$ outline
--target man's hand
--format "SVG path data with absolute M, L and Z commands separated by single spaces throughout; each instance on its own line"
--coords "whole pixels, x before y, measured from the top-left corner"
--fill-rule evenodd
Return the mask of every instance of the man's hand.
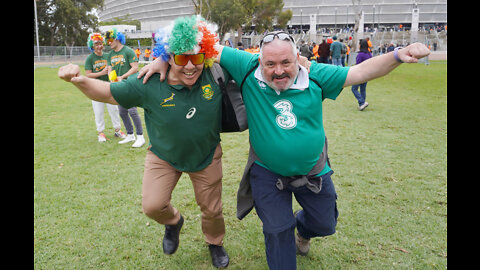
M 96 101 L 108 103 L 115 105 L 119 105 L 113 97 L 110 90 L 110 83 L 100 80 L 86 77 L 88 76 L 81 75 L 79 65 L 68 64 L 59 68 L 58 73 L 59 77 L 67 82 L 71 82 L 89 98 Z
M 58 73 L 59 77 L 67 82 L 73 82 L 71 83 L 79 82 L 81 79 L 81 75 L 79 65 L 69 64 L 59 68 Z
M 373 57 L 359 64 L 353 66 L 349 69 L 346 80 L 343 87 L 360 84 L 386 75 L 401 64 L 394 57 L 394 51 L 383 55 Z M 398 58 L 405 63 L 417 63 L 418 60 L 429 55 L 430 51 L 426 46 L 420 43 L 415 43 L 398 50 Z
M 308 73 L 309 71 L 310 73 L 310 68 L 311 62 L 308 60 L 309 59 L 303 56 L 299 56 L 299 64 L 306 68 Z
M 155 73 L 160 73 L 160 81 L 164 81 L 166 77 L 166 73 L 169 65 L 168 62 L 164 62 L 160 57 L 156 59 L 151 63 L 143 67 L 140 71 L 136 79 L 140 79 L 144 74 L 143 85 L 147 82 L 151 75 Z
M 398 49 L 398 55 L 399 59 L 403 61 L 405 63 L 417 63 L 419 59 L 420 59 L 429 55 L 430 51 L 424 44 L 416 42 L 402 49 Z

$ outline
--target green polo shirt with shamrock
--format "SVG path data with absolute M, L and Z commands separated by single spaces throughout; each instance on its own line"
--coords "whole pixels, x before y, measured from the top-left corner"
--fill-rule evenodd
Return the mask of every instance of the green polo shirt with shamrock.
M 335 100 L 343 88 L 349 68 L 312 62 L 309 73 L 302 67 L 296 80 L 289 90 L 282 92 L 276 92 L 265 83 L 259 67 L 246 78 L 243 88 L 243 96 L 246 109 L 249 129 L 250 143 L 260 160 L 258 164 L 276 173 L 284 176 L 307 175 L 317 162 L 322 152 L 325 141 L 322 112 L 322 101 L 326 98 Z M 224 47 L 220 63 L 231 75 L 237 82 L 241 82 L 248 71 L 257 64 L 259 55 Z M 327 164 L 319 175 L 327 173 L 331 170 Z M 313 81 L 309 80 L 309 76 L 317 81 L 323 88 L 318 87 Z
M 211 163 L 216 147 L 220 141 L 221 113 L 221 91 L 208 70 L 204 70 L 192 89 L 178 85 L 168 85 L 167 80 L 160 82 L 158 73 L 153 75 L 144 86 L 142 82 L 144 78 L 138 79 L 135 73 L 127 79 L 110 85 L 111 92 L 115 100 L 121 105 L 126 108 L 137 106 L 144 108 L 145 122 L 151 146 L 150 150 L 160 158 L 168 162 L 179 171 L 190 172 L 202 170 Z M 224 71 L 225 76 L 228 80 L 229 74 Z
M 99 56 L 94 53 L 92 53 L 86 58 L 85 63 L 85 70 L 91 70 L 93 74 L 94 73 L 97 73 L 101 71 L 107 67 L 108 53 L 103 53 L 102 56 Z M 108 75 L 103 75 L 97 78 L 98 79 L 109 82 L 108 81 Z

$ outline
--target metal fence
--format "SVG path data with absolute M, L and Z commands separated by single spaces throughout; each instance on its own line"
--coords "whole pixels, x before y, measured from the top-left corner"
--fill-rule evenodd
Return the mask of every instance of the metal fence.
M 70 47 L 62 46 L 40 46 L 37 50 L 37 46 L 34 46 L 34 66 L 47 66 L 56 67 L 67 63 L 84 64 L 85 59 L 92 53 L 87 46 L 74 46 Z M 103 51 L 107 53 L 111 51 L 111 49 L 109 46 L 105 46 Z M 142 47 L 142 51 L 147 47 Z M 37 54 L 39 50 L 40 54 Z
M 34 45 L 34 66 L 47 66 L 56 67 L 68 63 L 83 64 L 86 58 L 91 52 L 87 46 L 75 46 L 71 47 L 61 46 L 40 46 L 38 50 Z M 391 31 L 376 31 L 372 33 L 365 33 L 364 36 L 370 36 L 373 43 L 375 51 L 382 45 L 386 43 L 405 44 L 411 41 L 411 36 L 409 32 L 403 31 L 399 32 Z M 446 31 L 436 32 L 438 31 L 419 31 L 415 38 L 420 42 L 431 45 L 436 42 L 438 51 L 447 51 L 447 35 Z M 255 35 L 245 35 L 241 37 L 245 47 L 251 44 L 258 44 L 263 35 L 253 34 Z M 293 34 L 296 41 L 300 40 L 311 41 L 308 34 L 305 33 L 301 34 Z M 336 33 L 341 38 L 347 38 L 351 33 Z M 316 40 L 319 41 L 325 36 L 321 33 L 316 33 Z M 143 60 L 143 52 L 147 47 L 151 49 L 151 46 L 143 46 L 140 48 L 142 53 L 140 59 Z M 107 53 L 111 51 L 110 46 L 104 46 L 104 52 Z
M 83 62 L 90 53 L 91 53 L 87 46 L 76 46 L 72 47 L 60 46 L 41 46 L 38 48 L 34 45 L 34 65 L 55 65 L 67 63 L 72 62 L 76 63 Z

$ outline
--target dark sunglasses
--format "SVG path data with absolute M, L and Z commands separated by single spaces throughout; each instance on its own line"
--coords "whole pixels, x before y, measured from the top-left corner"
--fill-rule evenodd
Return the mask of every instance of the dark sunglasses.
M 193 65 L 199 65 L 203 63 L 204 63 L 205 55 L 204 53 L 200 53 L 198 54 L 192 54 L 194 55 L 188 54 L 177 54 L 179 55 L 174 54 L 174 61 L 176 65 L 183 66 L 187 65 L 188 61 L 191 61 Z
M 263 43 L 267 43 L 271 42 L 277 37 L 281 40 L 290 40 L 294 43 L 295 43 L 294 39 L 288 33 L 284 32 L 278 32 L 276 33 L 269 33 L 264 36 L 260 43 L 260 47 L 262 47 Z

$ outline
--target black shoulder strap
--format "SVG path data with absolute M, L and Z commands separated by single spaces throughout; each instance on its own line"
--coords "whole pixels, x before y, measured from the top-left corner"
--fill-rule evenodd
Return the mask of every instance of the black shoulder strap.
M 316 83 L 318 87 L 322 89 L 322 102 L 324 100 L 323 93 L 323 89 L 319 82 L 314 79 L 310 77 L 308 78 L 315 83 L 315 85 Z
M 245 77 L 243 79 L 241 83 L 240 88 L 240 89 L 243 94 L 243 85 L 247 77 L 258 67 L 259 63 L 258 61 L 257 64 L 252 67 L 247 73 Z
M 320 82 L 318 82 L 314 79 L 310 77 L 308 78 L 315 83 L 315 85 L 316 83 L 318 87 L 322 88 L 320 84 L 318 83 Z
M 226 94 L 226 88 L 224 80 L 224 74 L 222 69 L 220 65 L 216 63 L 214 63 L 209 69 L 216 83 L 220 86 L 222 93 Z

